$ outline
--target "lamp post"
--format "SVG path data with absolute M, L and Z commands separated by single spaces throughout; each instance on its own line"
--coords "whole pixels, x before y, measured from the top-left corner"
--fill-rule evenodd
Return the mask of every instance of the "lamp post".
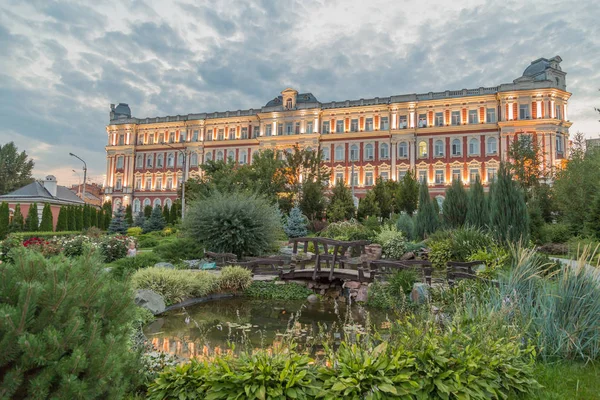
M 187 149 L 179 149 L 171 145 L 165 141 L 161 143 L 177 151 L 182 154 L 183 158 L 183 168 L 182 187 L 182 191 L 181 202 L 182 206 L 181 213 L 181 218 L 183 222 L 185 215 L 185 183 L 187 179 Z M 177 165 L 177 160 L 175 160 L 173 165 Z M 181 143 L 185 143 L 184 139 Z
M 79 173 L 75 170 L 74 169 L 72 170 L 76 175 L 77 173 L 78 179 L 78 195 L 81 195 L 81 177 Z
M 86 186 L 87 172 L 87 165 L 85 161 L 78 156 L 72 153 L 69 153 L 69 155 L 74 157 L 80 160 L 84 165 L 83 170 L 84 174 L 83 181 L 83 188 L 82 199 L 84 202 L 85 205 Z

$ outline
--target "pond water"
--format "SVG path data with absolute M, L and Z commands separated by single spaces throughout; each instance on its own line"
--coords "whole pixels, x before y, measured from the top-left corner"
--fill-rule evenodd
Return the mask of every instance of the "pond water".
M 345 334 L 354 334 L 364 332 L 366 327 L 374 327 L 379 331 L 384 330 L 389 326 L 387 313 L 359 305 L 348 306 L 344 303 L 329 301 L 318 302 L 267 300 L 239 297 L 202 303 L 182 309 L 170 311 L 162 315 L 144 329 L 144 333 L 157 350 L 183 357 L 201 356 L 226 351 L 234 344 L 236 348 L 267 348 L 277 345 L 292 337 L 299 347 L 315 352 L 320 350 L 323 341 L 335 341 Z

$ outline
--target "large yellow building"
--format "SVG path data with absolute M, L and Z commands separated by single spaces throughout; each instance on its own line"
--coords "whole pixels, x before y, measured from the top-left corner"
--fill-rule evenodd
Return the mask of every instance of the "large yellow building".
M 354 186 L 359 197 L 380 176 L 385 179 L 399 179 L 409 170 L 415 171 L 419 179 L 428 181 L 432 194 L 441 196 L 454 179 L 460 179 L 467 184 L 478 175 L 485 185 L 494 178 L 501 160 L 506 160 L 508 146 L 519 135 L 529 135 L 543 150 L 544 168 L 555 168 L 567 155 L 570 122 L 567 117 L 567 104 L 570 94 L 566 89 L 565 73 L 560 66 L 561 58 L 557 56 L 550 59 L 541 58 L 534 61 L 525 70 L 522 76 L 509 83 L 498 86 L 321 103 L 310 93 L 304 93 L 288 88 L 261 108 L 254 109 L 148 118 L 132 118 L 128 104 L 111 105 L 110 122 L 106 129 L 108 137 L 105 195 L 115 206 L 131 204 L 136 213 L 146 205 L 171 205 L 177 196 L 177 188 L 183 178 L 199 172 L 199 165 L 205 161 L 230 158 L 239 163 L 251 163 L 254 154 L 261 149 L 270 148 L 286 150 L 297 144 L 301 147 L 322 150 L 326 162 L 331 168 L 331 183 L 340 178 Z

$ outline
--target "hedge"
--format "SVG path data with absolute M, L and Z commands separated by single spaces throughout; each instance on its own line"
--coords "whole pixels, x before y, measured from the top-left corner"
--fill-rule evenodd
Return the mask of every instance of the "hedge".
M 80 231 L 68 231 L 54 232 L 50 231 L 48 232 L 15 232 L 10 234 L 11 237 L 19 239 L 23 241 L 27 240 L 31 238 L 36 237 L 44 239 L 49 239 L 55 237 L 66 237 L 80 235 L 83 233 Z

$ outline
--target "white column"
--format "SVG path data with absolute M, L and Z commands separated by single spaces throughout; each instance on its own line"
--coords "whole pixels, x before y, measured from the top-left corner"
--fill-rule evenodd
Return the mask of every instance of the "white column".
M 537 101 L 536 104 L 536 118 L 541 118 L 543 114 L 543 102 L 539 101 Z
M 416 140 L 413 138 L 408 141 L 409 146 L 408 151 L 409 151 L 410 169 L 414 169 L 416 164 L 415 162 L 416 144 Z
M 391 114 L 391 123 L 390 125 L 392 130 L 397 129 L 397 115 L 395 112 Z
M 313 133 L 318 133 L 319 131 L 319 119 L 317 116 L 314 121 L 313 128 Z
M 398 143 L 394 143 L 390 141 L 390 147 L 391 167 L 391 173 L 390 177 L 392 180 L 396 180 L 396 172 L 397 174 L 396 167 L 396 159 L 397 149 Z
M 414 111 L 410 111 L 409 114 L 410 120 L 409 124 L 410 123 L 409 127 L 412 128 L 416 127 L 415 126 L 415 113 Z

